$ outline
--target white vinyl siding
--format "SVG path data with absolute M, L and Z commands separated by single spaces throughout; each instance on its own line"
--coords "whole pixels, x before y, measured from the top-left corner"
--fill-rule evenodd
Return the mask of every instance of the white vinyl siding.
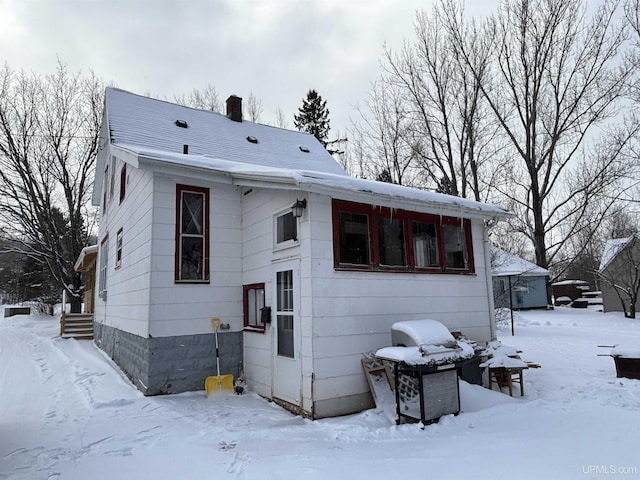
M 240 331 L 242 327 L 242 287 L 241 270 L 242 266 L 241 223 L 241 193 L 235 186 L 182 179 L 157 174 L 154 178 L 153 223 L 150 275 L 151 289 L 149 323 L 150 334 L 155 337 L 214 333 L 209 322 L 212 316 L 221 318 L 222 323 L 228 323 L 233 331 Z M 190 185 L 209 189 L 210 212 L 209 255 L 210 272 L 209 283 L 175 283 L 176 210 L 176 184 Z
M 149 327 L 150 267 L 152 244 L 152 205 L 153 173 L 134 168 L 129 164 L 127 171 L 129 186 L 126 196 L 121 203 L 113 201 L 107 213 L 101 216 L 99 237 L 103 238 L 107 232 L 116 232 L 121 229 L 127 234 L 123 238 L 123 252 L 126 256 L 119 268 L 115 269 L 115 259 L 106 273 L 108 288 L 108 306 L 103 302 L 96 302 L 94 319 L 97 322 L 141 336 L 147 337 Z M 114 168 L 119 172 L 124 164 L 118 160 Z M 115 253 L 115 237 L 113 237 L 113 245 Z
M 491 317 L 482 241 L 483 235 L 483 224 L 481 220 L 471 220 L 475 274 L 441 273 L 437 274 L 351 271 L 334 270 L 333 253 L 332 205 L 329 198 L 317 194 L 309 197 L 310 213 L 311 250 L 308 262 L 302 261 L 302 278 L 308 277 L 312 285 L 312 296 L 303 301 L 302 310 L 305 314 L 301 322 L 313 320 L 312 346 L 313 358 L 315 412 L 320 415 L 327 413 L 345 413 L 350 408 L 357 412 L 356 400 L 349 406 L 350 398 L 366 398 L 369 388 L 362 371 L 360 360 L 363 354 L 390 345 L 390 327 L 395 321 L 429 318 L 441 321 L 451 330 L 457 330 L 480 342 L 491 340 Z M 426 266 L 437 258 L 437 253 L 430 254 L 426 245 L 421 263 Z M 341 400 L 336 402 L 336 392 L 340 392 Z
M 105 301 L 107 296 L 107 273 L 109 253 L 109 239 L 107 235 L 101 243 L 100 247 L 99 282 L 99 297 Z

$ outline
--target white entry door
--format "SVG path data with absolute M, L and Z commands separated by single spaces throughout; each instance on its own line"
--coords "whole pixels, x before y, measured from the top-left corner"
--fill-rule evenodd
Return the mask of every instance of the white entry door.
M 300 318 L 299 314 L 300 308 L 299 261 L 287 261 L 275 265 L 274 291 L 275 297 L 273 304 L 275 305 L 274 325 L 272 325 L 273 339 L 273 396 L 277 398 L 298 406 L 302 406 L 301 394 Z

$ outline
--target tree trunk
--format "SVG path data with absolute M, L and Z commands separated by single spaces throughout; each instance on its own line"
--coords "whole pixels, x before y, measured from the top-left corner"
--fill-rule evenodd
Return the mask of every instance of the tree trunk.
M 70 302 L 70 313 L 82 313 L 82 303 L 80 300 L 74 299 Z

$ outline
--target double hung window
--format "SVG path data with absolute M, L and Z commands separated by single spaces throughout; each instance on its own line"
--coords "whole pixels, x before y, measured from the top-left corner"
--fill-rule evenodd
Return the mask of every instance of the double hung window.
M 176 194 L 176 240 L 175 263 L 175 281 L 180 282 L 209 282 L 209 189 L 182 185 L 177 185 Z

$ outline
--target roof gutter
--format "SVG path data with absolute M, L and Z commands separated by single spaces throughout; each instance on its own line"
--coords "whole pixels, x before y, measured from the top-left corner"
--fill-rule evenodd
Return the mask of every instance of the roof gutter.
M 327 195 L 337 198 L 364 203 L 377 205 L 392 208 L 401 208 L 409 210 L 430 213 L 459 216 L 462 211 L 466 217 L 496 220 L 500 220 L 512 217 L 512 213 L 504 211 L 492 210 L 484 210 L 474 209 L 458 203 L 446 203 L 435 201 L 429 201 L 413 200 L 409 198 L 396 196 L 373 192 L 352 190 L 347 190 L 336 187 L 314 183 L 301 182 L 299 185 L 301 190 Z
M 218 165 L 206 164 L 206 156 L 199 165 L 197 156 L 191 156 L 191 163 L 180 163 L 177 158 L 168 158 L 161 152 L 145 151 L 139 153 L 125 147 L 111 145 L 111 153 L 118 158 L 138 168 L 145 168 L 162 173 L 173 175 L 190 176 L 222 183 L 246 187 L 304 191 L 356 202 L 397 209 L 399 208 L 421 212 L 435 214 L 458 216 L 462 213 L 466 218 L 477 218 L 489 220 L 502 220 L 513 216 L 513 214 L 497 207 L 493 208 L 489 205 L 477 203 L 487 208 L 475 208 L 465 204 L 469 199 L 456 200 L 454 196 L 448 202 L 441 202 L 437 200 L 413 199 L 407 196 L 362 189 L 351 189 L 331 184 L 331 180 L 319 177 L 314 181 L 309 181 L 303 176 L 299 176 L 290 171 L 251 169 L 234 169 L 231 165 L 236 162 L 228 162 Z M 218 159 L 219 163 L 226 161 Z

